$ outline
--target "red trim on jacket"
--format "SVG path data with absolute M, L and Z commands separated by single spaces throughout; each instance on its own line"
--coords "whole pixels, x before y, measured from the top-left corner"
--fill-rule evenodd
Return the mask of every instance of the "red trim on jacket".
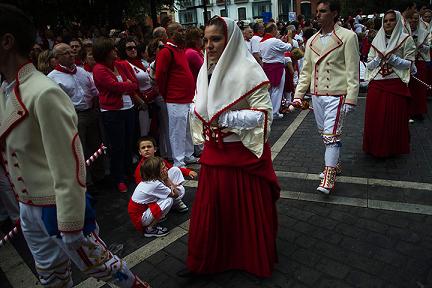
M 138 83 L 129 64 L 123 61 L 115 61 L 114 64 L 123 80 L 123 82 L 119 82 L 111 69 L 106 65 L 99 63 L 96 64 L 93 69 L 93 76 L 95 84 L 99 92 L 99 98 L 100 108 L 107 110 L 120 110 L 123 106 L 123 100 L 122 98 L 123 94 L 132 94 L 138 91 Z

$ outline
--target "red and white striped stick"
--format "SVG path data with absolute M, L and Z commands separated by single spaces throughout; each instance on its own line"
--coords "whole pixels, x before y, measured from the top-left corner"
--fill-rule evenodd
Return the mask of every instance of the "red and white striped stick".
M 6 243 L 11 241 L 14 237 L 14 236 L 18 234 L 20 230 L 20 223 L 18 219 L 16 225 L 10 232 L 8 232 L 0 241 L 0 248 L 6 245 Z
M 432 89 L 432 85 L 430 85 L 421 80 L 413 75 L 410 76 L 421 84 L 425 86 L 426 86 L 427 89 L 430 90 Z
M 95 152 L 94 153 L 90 158 L 86 160 L 86 165 L 88 166 L 92 165 L 90 164 L 95 161 L 98 157 L 104 153 L 107 148 L 107 147 L 102 144 L 104 143 L 102 143 L 99 149 Z

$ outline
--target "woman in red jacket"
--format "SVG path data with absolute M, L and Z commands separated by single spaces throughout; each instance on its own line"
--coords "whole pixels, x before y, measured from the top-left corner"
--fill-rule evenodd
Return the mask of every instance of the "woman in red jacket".
M 93 75 L 96 86 L 99 91 L 99 98 L 102 120 L 109 143 L 110 161 L 110 167 L 111 175 L 116 184 L 119 192 L 127 192 L 126 178 L 131 173 L 132 163 L 132 153 L 135 117 L 134 112 L 134 102 L 138 101 L 142 102 L 137 95 L 138 89 L 138 84 L 130 69 L 130 66 L 124 63 L 116 61 L 117 57 L 117 53 L 113 42 L 109 39 L 101 39 L 96 41 L 93 47 L 93 56 L 97 64 L 93 67 Z

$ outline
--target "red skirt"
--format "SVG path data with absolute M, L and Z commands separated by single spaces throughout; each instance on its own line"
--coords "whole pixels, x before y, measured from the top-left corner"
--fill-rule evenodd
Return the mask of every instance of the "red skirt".
M 266 143 L 264 153 L 260 159 L 254 155 L 239 142 L 225 143 L 222 149 L 212 142 L 206 142 L 201 158 L 201 167 L 198 187 L 192 210 L 189 233 L 187 266 L 190 271 L 201 274 L 211 274 L 234 269 L 243 270 L 261 277 L 270 277 L 277 258 L 276 252 L 277 214 L 275 202 L 279 197 L 280 190 L 272 164 L 270 149 Z
M 410 116 L 421 115 L 427 113 L 427 99 L 428 91 L 426 87 L 418 81 L 412 78 L 409 83 L 409 88 L 411 92 L 412 98 L 410 109 Z M 430 80 L 427 79 L 427 69 L 425 61 L 420 61 L 416 60 L 415 64 L 417 68 L 417 74 L 414 76 L 426 83 Z
M 399 154 L 407 154 L 410 150 L 409 137 L 409 116 L 410 92 L 407 86 L 399 79 L 391 79 L 387 80 L 374 80 L 369 83 L 366 105 L 363 141 L 363 148 L 364 152 L 369 153 L 376 157 L 386 157 Z

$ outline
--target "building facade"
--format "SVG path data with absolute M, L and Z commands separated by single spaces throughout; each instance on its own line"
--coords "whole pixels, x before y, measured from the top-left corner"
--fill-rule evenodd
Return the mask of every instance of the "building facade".
M 239 21 L 252 22 L 257 19 L 261 19 L 265 21 L 271 19 L 287 21 L 290 19 L 290 12 L 295 12 L 295 15 L 303 14 L 308 18 L 315 14 L 317 0 L 304 1 L 296 0 L 182 0 L 182 7 L 179 7 L 175 14 L 176 21 L 184 25 L 194 25 L 199 26 L 204 25 L 204 16 L 205 10 L 203 4 L 206 1 L 206 7 L 208 20 L 215 15 L 226 16 Z M 294 16 L 291 13 L 291 18 Z

